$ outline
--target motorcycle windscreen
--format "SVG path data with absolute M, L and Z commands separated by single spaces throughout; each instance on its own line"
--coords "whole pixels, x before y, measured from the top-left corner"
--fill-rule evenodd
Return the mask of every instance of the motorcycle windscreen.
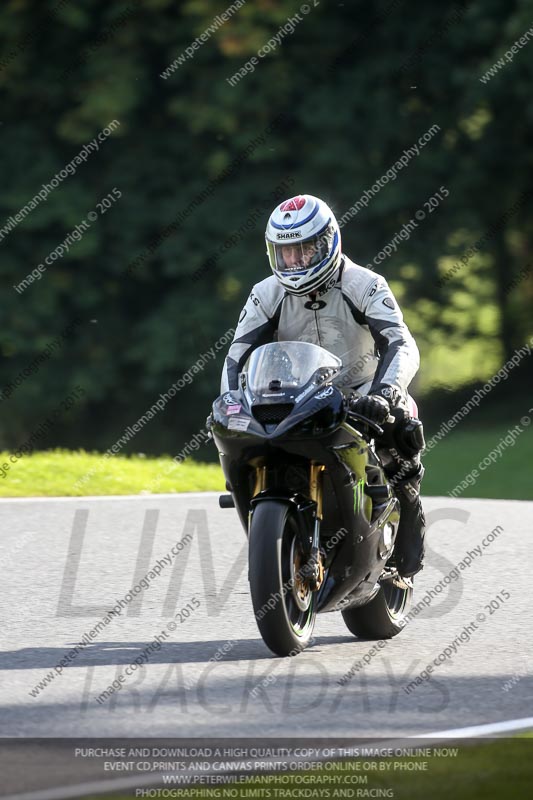
M 329 380 L 341 370 L 342 362 L 338 357 L 320 346 L 305 342 L 276 342 L 261 346 L 253 351 L 243 370 L 247 376 L 247 386 L 256 397 L 273 391 L 285 391 L 289 389 L 297 389 L 304 386 L 315 376 L 317 384 Z

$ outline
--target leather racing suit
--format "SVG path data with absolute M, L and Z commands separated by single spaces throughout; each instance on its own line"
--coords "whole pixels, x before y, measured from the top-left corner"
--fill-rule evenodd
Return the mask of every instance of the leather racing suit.
M 221 392 L 237 388 L 238 373 L 254 348 L 276 339 L 280 341 L 305 341 L 320 345 L 339 357 L 343 364 L 342 378 L 335 381 L 337 385 L 355 388 L 369 384 L 368 390 L 362 393 L 372 393 L 384 386 L 394 387 L 400 392 L 403 405 L 407 406 L 407 387 L 419 368 L 419 354 L 417 346 L 403 319 L 402 313 L 383 277 L 372 271 L 357 265 L 343 256 L 336 283 L 321 294 L 317 293 L 314 297 L 291 295 L 282 287 L 274 276 L 270 276 L 254 286 L 243 310 L 224 367 Z
M 414 564 L 422 563 L 424 517 L 419 496 L 419 489 L 424 470 L 420 461 L 423 438 L 420 427 L 418 445 L 408 440 L 405 433 L 410 417 L 408 387 L 418 369 L 420 361 L 418 347 L 405 322 L 401 311 L 385 279 L 377 273 L 356 264 L 342 254 L 338 275 L 323 290 L 312 295 L 298 296 L 288 293 L 273 275 L 255 285 L 242 311 L 224 366 L 220 393 L 237 388 L 239 373 L 251 352 L 260 345 L 275 341 L 305 341 L 320 345 L 340 358 L 343 364 L 341 375 L 336 377 L 334 383 L 344 390 L 356 389 L 361 394 L 373 394 L 390 387 L 400 393 L 397 402 L 391 412 L 396 422 L 383 424 L 384 436 L 376 441 L 376 448 L 400 502 L 401 518 L 398 540 L 399 562 L 405 561 L 403 574 L 415 574 Z M 417 526 L 421 532 L 415 545 L 409 551 L 410 535 L 407 530 Z M 402 556 L 402 540 L 405 545 Z

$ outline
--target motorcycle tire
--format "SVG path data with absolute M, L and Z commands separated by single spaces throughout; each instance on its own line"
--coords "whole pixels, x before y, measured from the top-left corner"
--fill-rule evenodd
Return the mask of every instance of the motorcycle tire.
M 412 602 L 413 587 L 403 588 L 395 584 L 391 579 L 382 582 L 379 590 L 375 597 L 366 605 L 345 610 L 341 612 L 345 623 L 351 633 L 360 638 L 373 639 L 387 639 L 397 635 L 406 625 L 406 618 Z
M 312 592 L 297 579 L 298 570 L 303 562 L 299 542 L 297 522 L 294 511 L 290 504 L 274 500 L 265 500 L 257 504 L 252 515 L 249 534 L 249 579 L 253 609 L 259 630 L 264 641 L 271 651 L 280 656 L 292 656 L 303 650 L 311 641 L 316 615 L 316 592 Z

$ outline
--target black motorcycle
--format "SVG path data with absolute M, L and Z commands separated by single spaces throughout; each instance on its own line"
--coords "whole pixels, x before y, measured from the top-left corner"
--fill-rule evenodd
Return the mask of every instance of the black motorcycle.
M 239 390 L 226 392 L 214 402 L 209 426 L 218 450 L 229 493 L 220 498 L 221 508 L 235 507 L 249 539 L 249 580 L 254 611 L 259 630 L 269 649 L 283 657 L 304 650 L 311 638 L 317 612 L 340 611 L 349 630 L 358 637 L 387 639 L 399 633 L 412 601 L 413 582 L 400 577 L 394 565 L 394 544 L 399 522 L 399 505 L 373 446 L 373 436 L 383 433 L 381 428 L 362 416 L 350 413 L 344 393 L 335 384 L 342 372 L 341 359 L 315 344 L 301 342 L 275 342 L 255 349 L 239 376 Z

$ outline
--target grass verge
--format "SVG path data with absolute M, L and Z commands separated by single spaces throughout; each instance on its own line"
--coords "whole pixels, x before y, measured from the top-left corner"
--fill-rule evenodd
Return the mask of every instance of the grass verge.
M 477 470 L 478 477 L 472 475 L 469 486 L 457 496 L 462 497 L 495 498 L 533 500 L 533 483 L 531 479 L 530 466 L 533 443 L 533 426 L 522 426 L 522 433 L 508 435 L 511 423 L 487 428 L 453 431 L 422 457 L 427 471 L 422 485 L 424 495 L 445 495 L 461 483 L 473 470 Z M 494 453 L 492 463 L 482 465 L 483 460 Z
M 56 450 L 39 452 L 29 455 L 10 465 L 8 453 L 0 453 L 0 467 L 4 465 L 5 476 L 0 479 L 0 497 L 75 496 L 98 495 L 118 495 L 200 491 L 224 491 L 224 481 L 220 467 L 215 464 L 201 464 L 191 461 L 179 464 L 168 457 L 116 456 L 105 459 L 99 453 L 75 452 Z M 5 464 L 10 466 L 6 473 Z

